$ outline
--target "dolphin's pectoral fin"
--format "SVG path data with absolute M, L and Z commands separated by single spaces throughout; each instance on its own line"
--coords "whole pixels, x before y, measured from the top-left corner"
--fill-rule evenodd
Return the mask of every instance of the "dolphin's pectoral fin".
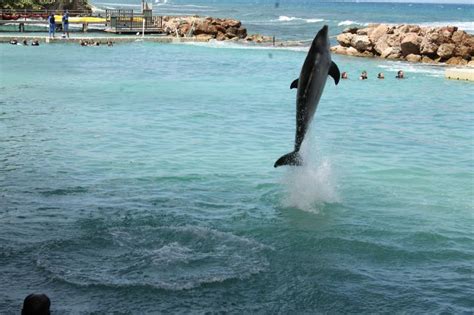
M 295 79 L 292 83 L 291 82 L 290 89 L 297 88 L 298 86 L 299 79 Z
M 333 62 L 332 62 L 330 67 L 329 70 L 328 74 L 334 79 L 336 85 L 338 84 L 340 77 L 340 72 L 337 65 Z

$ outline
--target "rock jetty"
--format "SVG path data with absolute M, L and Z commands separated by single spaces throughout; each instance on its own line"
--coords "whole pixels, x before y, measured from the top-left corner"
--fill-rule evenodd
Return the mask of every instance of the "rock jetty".
M 264 36 L 257 34 L 249 35 L 246 28 L 242 26 L 241 21 L 233 19 L 224 19 L 211 17 L 189 16 L 163 16 L 163 30 L 169 35 L 183 37 L 196 37 L 202 40 L 208 40 L 215 39 L 221 41 L 227 40 L 234 41 L 244 40 L 244 41 L 260 43 L 272 41 L 272 37 Z
M 451 65 L 465 65 L 474 66 L 474 36 L 463 31 L 454 26 L 438 27 L 421 27 L 417 25 L 402 25 L 372 24 L 364 28 L 349 28 L 345 30 L 337 36 L 338 45 L 331 48 L 334 53 L 354 56 L 369 57 L 379 57 L 387 59 L 404 60 L 411 62 L 438 63 L 445 63 Z

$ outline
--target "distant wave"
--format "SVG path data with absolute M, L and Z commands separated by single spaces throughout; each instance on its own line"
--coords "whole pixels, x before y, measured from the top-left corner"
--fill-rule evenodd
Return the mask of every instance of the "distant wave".
M 450 21 L 446 21 L 444 22 L 427 22 L 419 23 L 420 26 L 429 27 L 433 27 L 452 26 L 456 26 L 460 29 L 465 31 L 469 33 L 474 33 L 474 22 L 470 22 Z
M 357 25 L 367 25 L 370 23 L 366 23 L 355 21 L 349 20 L 345 20 L 340 22 L 339 21 L 338 26 L 342 26 Z
M 279 18 L 271 21 L 278 22 L 283 22 L 300 21 L 304 21 L 307 23 L 315 23 L 324 21 L 324 19 L 316 18 L 306 19 L 297 17 L 279 16 Z

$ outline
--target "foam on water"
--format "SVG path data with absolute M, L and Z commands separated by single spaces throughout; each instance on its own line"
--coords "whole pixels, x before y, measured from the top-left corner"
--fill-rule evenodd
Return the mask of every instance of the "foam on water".
M 427 74 L 431 76 L 438 77 L 443 77 L 444 75 L 445 66 L 441 65 L 435 65 L 437 66 L 426 64 L 417 64 L 401 61 L 388 61 L 387 63 L 381 64 L 377 66 L 387 71 L 391 71 L 395 72 L 401 70 L 405 71 L 407 73 L 414 73 Z
M 203 227 L 188 226 L 174 227 L 155 227 L 140 226 L 136 227 L 117 227 L 107 228 L 92 235 L 87 235 L 71 240 L 53 242 L 42 247 L 37 257 L 37 265 L 50 273 L 52 277 L 79 286 L 87 286 L 96 285 L 117 287 L 144 286 L 169 290 L 191 289 L 206 283 L 222 282 L 229 279 L 245 279 L 266 269 L 268 264 L 263 251 L 271 248 L 248 238 Z M 113 263 L 104 265 L 104 261 L 113 261 Z
M 282 203 L 285 207 L 293 207 L 308 212 L 319 213 L 319 206 L 325 203 L 335 203 L 340 201 L 337 191 L 337 181 L 329 158 L 321 155 L 316 149 L 317 144 L 311 139 L 303 143 L 300 153 L 304 162 L 303 166 L 297 167 L 288 167 L 281 181 L 285 191 Z

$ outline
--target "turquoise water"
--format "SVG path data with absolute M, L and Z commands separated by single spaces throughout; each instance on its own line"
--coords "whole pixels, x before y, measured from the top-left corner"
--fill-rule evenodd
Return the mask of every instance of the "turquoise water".
M 0 45 L 0 313 L 17 313 L 26 294 L 41 291 L 51 296 L 54 314 L 87 313 L 200 313 L 211 312 L 248 313 L 467 313 L 473 312 L 473 171 L 473 83 L 444 80 L 442 67 L 333 56 L 342 71 L 348 71 L 350 78 L 337 86 L 329 79 L 304 149 L 309 164 L 303 168 L 272 168 L 276 159 L 292 149 L 294 137 L 295 91 L 289 89 L 306 55 L 305 50 L 262 49 L 215 43 L 204 45 L 169 45 L 138 42 L 107 47 L 80 47 L 75 44 L 59 44 L 30 47 Z M 370 73 L 367 82 L 355 79 L 363 69 Z M 407 80 L 393 79 L 398 69 L 404 69 Z M 381 70 L 387 76 L 383 82 L 374 78 Z
M 8 313 L 17 310 L 23 297 L 36 290 L 50 294 L 56 313 L 120 311 L 133 313 L 194 311 L 259 312 L 467 312 L 472 311 L 473 216 L 472 83 L 445 81 L 439 68 L 334 56 L 341 69 L 349 72 L 351 79 L 336 86 L 329 80 L 317 112 L 308 147 L 310 165 L 303 170 L 273 169 L 274 160 L 291 149 L 294 136 L 294 92 L 287 87 L 297 75 L 306 52 L 137 43 L 107 47 L 79 47 L 75 45 L 45 45 L 38 47 L 0 45 L 2 60 L 1 92 L 0 235 L 0 309 Z M 408 78 L 400 82 L 393 78 L 397 69 L 404 68 Z M 369 80 L 362 82 L 354 79 L 361 70 L 369 71 Z M 375 81 L 374 74 L 384 70 L 387 80 Z

